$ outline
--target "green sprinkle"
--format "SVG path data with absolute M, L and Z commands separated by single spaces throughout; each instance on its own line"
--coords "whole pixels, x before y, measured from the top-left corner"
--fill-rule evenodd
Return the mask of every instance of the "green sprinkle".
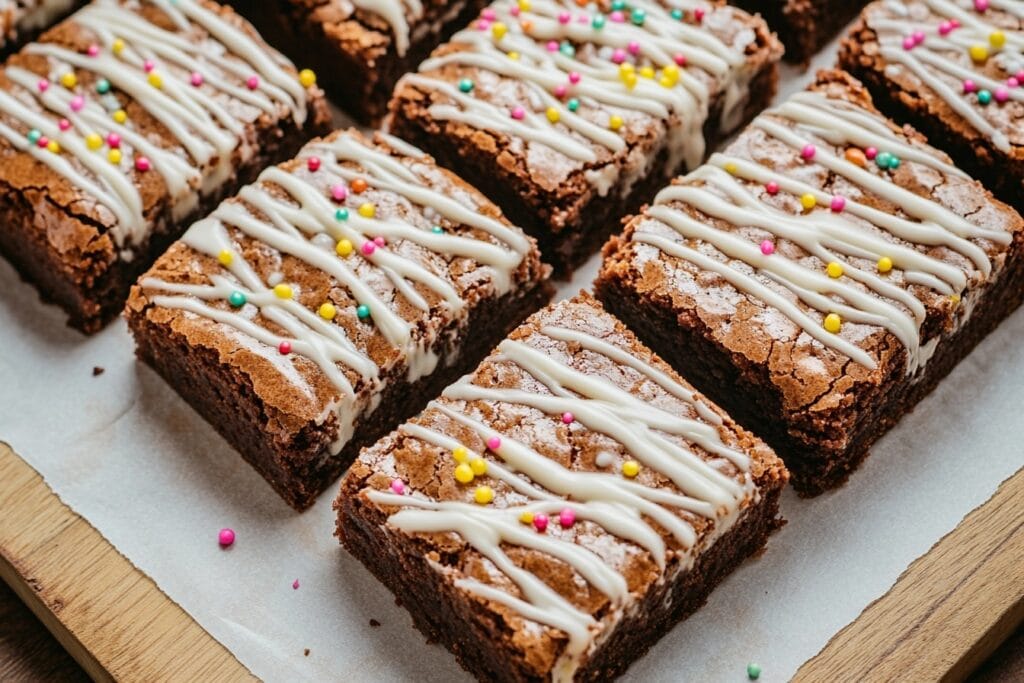
M 567 107 L 571 112 L 575 112 L 578 110 L 580 103 L 577 98 L 571 98 L 567 103 Z
M 570 57 L 574 57 L 576 52 L 575 48 L 571 43 L 567 42 L 562 42 L 558 50 L 564 55 Z
M 438 225 L 434 225 L 431 229 L 434 234 L 443 234 L 444 231 L 442 227 Z
M 626 6 L 625 0 L 614 0 L 611 4 L 611 9 L 617 11 L 623 10 Z
M 757 680 L 760 676 L 762 672 L 761 668 L 758 664 L 754 663 L 749 663 L 747 666 L 747 675 L 750 680 Z
M 460 80 L 458 87 L 460 91 L 464 93 L 468 93 L 472 91 L 474 87 L 474 84 L 472 80 L 467 78 L 464 78 Z
M 887 152 L 880 152 L 876 157 L 875 161 L 877 166 L 881 169 L 885 170 L 889 168 L 890 166 L 893 155 Z
M 646 11 L 640 8 L 636 8 L 632 10 L 631 19 L 632 23 L 638 26 L 642 26 L 644 24 L 646 17 Z
M 602 14 L 597 14 L 592 21 L 592 27 L 598 30 L 602 29 L 606 23 L 606 17 Z
M 357 315 L 359 319 L 364 320 L 370 317 L 371 313 L 369 306 L 364 304 L 358 306 L 356 310 Z
M 349 217 L 349 212 L 347 208 L 340 208 L 336 210 L 335 217 L 337 221 L 347 221 Z
M 984 89 L 979 91 L 977 97 L 979 103 L 983 105 L 987 105 L 991 102 L 992 98 L 992 93 L 989 91 Z
M 108 79 L 100 79 L 96 85 L 96 91 L 100 94 L 105 94 L 109 93 L 111 89 L 111 85 Z
M 241 292 L 236 290 L 231 293 L 228 298 L 229 303 L 235 308 L 239 308 L 245 305 L 247 301 L 246 296 Z
M 27 133 L 27 138 L 31 143 L 35 144 L 40 139 L 42 135 L 40 131 L 36 129 L 32 129 Z
M 684 18 L 684 14 L 682 10 L 678 9 L 674 9 L 670 12 L 670 16 L 675 20 L 680 21 Z
M 901 161 L 895 154 L 891 154 L 888 166 L 888 169 L 895 170 L 899 168 Z

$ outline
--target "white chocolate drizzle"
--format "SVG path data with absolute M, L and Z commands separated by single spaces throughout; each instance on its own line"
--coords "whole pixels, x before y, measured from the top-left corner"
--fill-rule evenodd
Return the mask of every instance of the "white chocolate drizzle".
M 862 189 L 865 198 L 879 197 L 901 208 L 907 217 L 882 212 L 867 202 L 846 197 L 840 212 L 829 211 L 831 195 L 801 180 L 801 176 L 728 154 L 714 154 L 708 164 L 661 192 L 645 215 L 674 229 L 685 241 L 678 241 L 644 229 L 642 220 L 632 238 L 722 277 L 736 289 L 777 309 L 819 343 L 873 370 L 876 360 L 853 341 L 823 328 L 823 317 L 833 312 L 846 321 L 880 327 L 892 333 L 908 350 L 907 374 L 915 373 L 933 354 L 934 344 L 922 344 L 920 329 L 928 311 L 911 284 L 958 299 L 972 282 L 970 270 L 924 252 L 922 248 L 944 247 L 972 264 L 981 280 L 992 276 L 992 264 L 983 244 L 1008 245 L 1012 236 L 1003 228 L 975 224 L 931 198 L 921 196 L 819 145 L 812 161 Z M 920 164 L 946 176 L 965 177 L 941 158 L 900 138 L 880 119 L 844 101 L 805 91 L 755 120 L 751 126 L 792 148 L 795 158 L 809 141 L 808 133 L 836 146 L 871 147 L 897 154 L 904 163 Z M 797 246 L 817 259 L 817 265 L 787 257 L 777 249 L 768 255 L 750 238 L 679 209 L 681 203 L 712 219 L 735 227 L 755 228 Z M 762 201 L 763 185 L 775 182 L 780 193 L 814 196 L 818 209 L 794 215 Z M 877 270 L 857 265 L 867 259 L 873 264 L 886 257 L 902 272 L 903 286 Z M 823 267 L 831 262 L 842 266 L 841 277 L 829 277 Z M 723 261 L 698 245 L 708 244 L 727 258 Z M 792 293 L 787 297 L 764 279 Z M 857 219 L 877 228 L 877 232 L 865 228 Z
M 424 8 L 421 0 L 341 0 L 343 4 L 347 2 L 360 10 L 375 14 L 387 21 L 392 30 L 397 54 L 404 57 L 410 47 L 410 20 L 414 21 L 423 17 L 424 13 Z
M 226 201 L 206 219 L 195 224 L 181 239 L 193 249 L 215 259 L 226 253 L 233 255 L 223 273 L 211 275 L 208 284 L 178 284 L 147 277 L 141 282 L 155 306 L 183 310 L 234 329 L 276 350 L 285 342 L 291 352 L 314 362 L 342 396 L 336 410 L 341 424 L 349 429 L 356 413 L 357 390 L 345 372 L 350 371 L 380 394 L 382 369 L 350 339 L 344 328 L 291 297 L 282 298 L 273 291 L 278 282 L 266 282 L 242 256 L 229 232 L 232 228 L 284 255 L 289 255 L 328 275 L 356 301 L 372 311 L 372 323 L 387 342 L 401 351 L 410 382 L 433 372 L 439 359 L 433 349 L 437 333 L 422 331 L 398 312 L 402 300 L 426 317 L 433 307 L 420 291 L 425 290 L 438 297 L 434 306 L 459 321 L 469 314 L 445 268 L 431 268 L 399 252 L 401 244 L 413 245 L 448 259 L 462 256 L 486 268 L 491 289 L 499 296 L 514 289 L 514 274 L 531 248 L 530 241 L 516 229 L 484 214 L 465 193 L 446 194 L 452 186 L 430 186 L 425 179 L 432 169 L 420 154 L 403 160 L 346 132 L 308 145 L 297 160 L 306 166 L 315 157 L 320 169 L 303 177 L 273 166 L 262 173 L 258 182 L 239 191 L 239 201 Z M 336 216 L 340 206 L 327 191 L 336 184 L 350 184 L 358 178 L 366 182 L 371 192 L 399 208 L 369 219 L 353 208 L 344 221 Z M 411 205 L 458 226 L 467 226 L 481 233 L 480 237 L 452 232 L 435 233 L 427 223 L 419 224 L 399 213 Z M 354 264 L 367 261 L 382 275 L 383 283 L 358 272 Z M 244 295 L 245 305 L 233 311 L 223 304 L 234 292 Z M 353 252 L 345 258 L 336 254 L 335 243 L 349 240 Z M 255 322 L 256 314 L 284 330 L 280 335 Z M 383 236 L 388 244 L 367 254 L 362 249 Z M 335 453 L 348 441 L 348 429 L 343 429 Z
M 455 384 L 428 408 L 478 435 L 482 441 L 500 437 L 500 446 L 489 454 L 487 476 L 507 484 L 514 492 L 503 506 L 432 500 L 417 492 L 407 495 L 371 490 L 366 493 L 377 504 L 402 508 L 388 518 L 388 524 L 407 533 L 455 532 L 516 585 L 522 597 L 471 578 L 458 578 L 458 586 L 519 613 L 524 618 L 565 632 L 569 640 L 553 670 L 554 681 L 569 681 L 585 658 L 609 633 L 617 618 L 635 602 L 622 575 L 597 553 L 558 531 L 539 533 L 519 519 L 523 513 L 556 517 L 562 510 L 571 509 L 577 523 L 589 523 L 646 551 L 664 573 L 669 553 L 659 528 L 672 535 L 679 547 L 673 554 L 680 560 L 671 572 L 685 572 L 699 553 L 734 523 L 746 502 L 759 496 L 750 474 L 749 457 L 725 445 L 717 431 L 723 420 L 671 376 L 616 345 L 576 329 L 547 325 L 531 338 L 545 340 L 539 348 L 529 340 L 502 342 L 490 363 L 512 363 L 547 388 L 550 394 L 474 384 L 471 376 Z M 556 417 L 570 411 L 579 428 L 599 432 L 620 443 L 629 456 L 670 480 L 680 492 L 649 486 L 612 472 L 579 471 L 560 465 L 523 442 L 500 433 L 458 407 L 461 401 L 522 405 Z M 691 419 L 637 398 L 629 390 L 599 375 L 580 372 L 542 349 L 558 341 L 630 368 L 667 393 L 690 405 L 701 419 Z M 586 582 L 610 600 L 612 610 L 600 623 L 507 556 L 504 544 L 526 548 L 554 557 L 571 566 Z M 406 435 L 450 452 L 461 444 L 452 437 L 414 422 L 400 428 Z M 689 520 L 695 516 L 713 522 L 712 528 L 700 537 Z M 699 447 L 712 456 L 708 461 L 679 443 L 679 438 Z M 731 463 L 726 475 L 721 462 Z
M 109 231 L 116 244 L 128 253 L 146 237 L 151 227 L 144 213 L 140 190 L 132 169 L 136 156 L 146 157 L 164 181 L 171 197 L 173 219 L 181 219 L 196 207 L 200 198 L 220 188 L 233 172 L 233 155 L 237 149 L 244 160 L 254 155 L 258 141 L 246 139 L 246 122 L 239 116 L 238 105 L 275 117 L 287 111 L 300 126 L 306 119 L 307 94 L 287 62 L 197 0 L 97 0 L 73 15 L 72 22 L 95 38 L 96 54 L 73 51 L 55 43 L 31 43 L 23 52 L 46 57 L 51 65 L 48 88 L 40 88 L 38 76 L 14 65 L 6 68 L 6 75 L 17 87 L 16 91 L 0 93 L 0 114 L 20 127 L 0 123 L 0 134 L 16 147 L 51 168 L 112 213 L 116 221 Z M 136 103 L 168 131 L 174 143 L 168 146 L 137 130 L 130 118 L 121 124 L 111 116 L 117 109 L 124 109 L 129 101 Z M 80 83 L 69 89 L 60 83 L 62 75 L 89 71 L 110 84 L 110 91 L 102 95 Z M 112 134 L 120 137 L 121 162 L 108 161 L 107 149 L 93 150 L 86 145 L 86 137 L 95 133 L 105 140 Z M 179 30 L 168 31 L 146 20 L 142 13 L 149 6 L 162 10 Z M 60 155 L 30 143 L 25 136 L 32 129 L 61 146 Z M 150 81 L 147 69 L 159 77 L 159 88 Z M 202 75 L 202 85 L 191 84 L 192 74 Z M 258 87 L 247 87 L 248 78 L 258 78 Z M 71 124 L 64 130 L 57 125 L 61 118 Z

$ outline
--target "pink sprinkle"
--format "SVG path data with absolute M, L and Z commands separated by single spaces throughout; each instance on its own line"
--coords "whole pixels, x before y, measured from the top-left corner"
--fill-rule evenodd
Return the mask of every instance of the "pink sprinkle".
M 85 103 L 84 97 L 75 95 L 70 101 L 70 106 L 73 111 L 78 112 L 84 107 Z
M 300 587 L 300 583 L 298 579 L 295 579 L 292 585 L 293 590 L 298 590 Z
M 559 23 L 564 24 L 568 24 L 571 19 L 571 14 L 567 12 L 563 12 L 558 15 L 558 19 Z
M 46 92 L 50 86 L 50 82 L 46 79 L 40 79 L 37 84 L 38 90 L 41 92 Z
M 559 523 L 564 528 L 569 528 L 573 526 L 576 520 L 575 512 L 570 508 L 564 508 L 559 514 Z
M 71 128 L 71 123 L 66 119 L 61 118 L 58 123 L 58 126 L 61 131 L 66 131 Z
M 1009 98 L 1010 94 L 1007 88 L 1003 87 L 998 87 L 994 92 L 994 97 L 997 102 L 1001 103 L 1005 103 Z
M 231 547 L 234 544 L 236 536 L 234 531 L 230 528 L 224 528 L 219 531 L 218 538 L 219 545 L 223 548 Z
M 259 77 L 255 75 L 248 77 L 246 83 L 247 87 L 251 90 L 255 90 L 259 87 L 260 83 Z
M 319 157 L 313 156 L 308 159 L 307 163 L 307 167 L 309 171 L 314 172 L 318 171 L 321 166 L 321 161 Z
M 502 442 L 499 436 L 494 436 L 487 439 L 486 446 L 492 451 L 497 451 L 498 448 L 500 448 Z
M 331 187 L 331 195 L 334 200 L 338 202 L 342 202 L 347 198 L 348 194 L 348 190 L 343 184 L 337 184 Z
M 190 79 L 191 85 L 198 87 L 202 86 L 204 82 L 204 78 L 202 74 L 198 72 L 192 72 Z
M 568 91 L 567 86 L 563 84 L 559 84 L 554 88 L 554 92 L 555 96 L 561 99 L 565 97 Z
M 151 164 L 148 158 L 143 156 L 138 156 L 135 161 L 135 166 L 138 171 L 142 172 L 146 172 L 150 170 Z
M 761 252 L 765 255 L 768 256 L 773 254 L 775 250 L 775 244 L 770 240 L 765 240 L 761 242 L 760 247 Z
M 1020 82 L 1016 77 L 1011 77 L 1007 79 L 1007 86 L 1013 88 L 1018 87 Z
M 1014 76 L 1014 78 L 1016 78 L 1019 83 L 1024 83 L 1024 69 L 1020 69 Z
M 118 134 L 111 132 L 107 137 L 107 142 L 110 147 L 115 148 L 119 148 L 121 143 L 121 138 Z
M 278 347 L 279 353 L 282 355 L 289 355 L 292 351 L 292 346 L 290 342 L 286 341 L 282 341 Z
M 564 412 L 561 417 L 563 424 L 570 424 L 575 420 L 573 413 L 569 412 Z
M 779 186 L 777 182 L 773 181 L 769 181 L 765 186 L 765 190 L 767 191 L 769 195 L 776 195 L 779 191 Z
M 685 55 L 681 53 L 676 53 L 673 58 L 675 62 L 679 66 L 685 66 L 687 62 L 687 59 Z
M 700 23 L 703 19 L 705 14 L 705 10 L 701 8 L 697 8 L 693 10 L 695 22 Z
M 154 70 L 155 66 L 154 62 L 148 59 L 144 61 L 144 72 L 149 73 Z
M 549 521 L 547 516 L 544 514 L 538 514 L 534 516 L 533 523 L 534 526 L 537 531 L 542 533 L 546 530 Z
M 521 120 L 525 117 L 525 112 L 524 108 L 520 106 L 517 106 L 512 109 L 511 114 L 512 119 Z
M 640 51 L 640 47 L 639 43 L 635 41 L 628 42 L 627 49 L 631 55 L 638 55 Z
M 476 24 L 478 30 L 482 32 L 487 31 L 490 27 L 490 22 L 484 19 L 480 19 Z
M 830 206 L 832 211 L 838 213 L 843 211 L 845 207 L 846 203 L 846 199 L 839 195 L 837 195 L 832 198 Z
M 494 10 L 489 8 L 483 10 L 481 14 L 482 18 L 489 21 L 492 21 L 496 19 L 496 14 Z
M 869 160 L 874 160 L 877 156 L 878 152 L 877 148 L 873 147 L 874 146 L 869 146 L 864 150 L 866 158 Z
M 366 256 L 370 256 L 376 251 L 377 245 L 372 241 L 367 240 L 361 246 L 361 252 Z
M 90 44 L 87 49 L 87 55 L 91 57 L 95 57 L 99 54 L 100 50 L 99 46 L 95 44 Z
M 938 30 L 939 34 L 944 36 L 949 34 L 953 29 L 952 24 L 948 21 L 944 21 L 939 25 Z
M 808 144 L 803 147 L 801 151 L 801 155 L 803 158 L 808 160 L 813 159 L 816 153 L 816 149 L 814 145 Z
M 908 51 L 913 49 L 916 45 L 916 44 L 913 38 L 908 36 L 903 39 L 902 43 L 903 49 Z
M 591 18 L 586 14 L 584 13 L 577 16 L 577 23 L 583 24 L 587 24 L 591 22 Z
M 956 29 L 960 27 L 961 23 L 956 19 L 951 19 L 950 22 L 952 29 Z
M 577 72 L 573 71 L 568 74 L 569 82 L 573 84 L 578 84 L 581 79 L 581 75 Z
M 974 0 L 974 6 L 977 11 L 982 13 L 986 11 L 989 7 L 989 0 Z
M 374 244 L 379 247 L 383 247 L 386 245 L 386 241 L 384 237 L 380 236 L 378 236 L 373 239 Z
M 621 64 L 625 61 L 626 57 L 626 53 L 620 48 L 616 48 L 612 54 L 612 58 L 613 63 L 617 64 Z
M 559 49 L 559 43 L 554 40 L 550 40 L 546 45 L 546 47 L 549 52 L 557 52 Z
M 625 19 L 623 12 L 617 10 L 610 13 L 609 18 L 612 22 L 617 23 L 623 23 Z
M 925 41 L 926 37 L 925 33 L 919 30 L 912 33 L 912 38 L 915 44 L 920 45 Z
M 390 487 L 393 492 L 398 495 L 403 495 L 405 491 L 405 486 L 404 482 L 400 479 L 396 478 L 391 483 Z
M 517 17 L 520 16 L 521 10 L 519 6 L 518 5 L 514 5 L 510 8 L 510 12 L 512 15 Z
M 963 80 L 962 88 L 964 93 L 972 93 L 976 91 L 977 87 L 974 81 L 970 79 Z
M 49 145 L 49 140 L 46 136 L 41 136 L 36 143 L 39 148 L 45 148 Z

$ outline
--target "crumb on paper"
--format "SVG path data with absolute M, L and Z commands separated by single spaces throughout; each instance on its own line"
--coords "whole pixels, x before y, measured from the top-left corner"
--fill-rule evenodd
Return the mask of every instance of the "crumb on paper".
M 98 366 L 94 366 L 92 370 L 92 376 L 95 377 L 102 375 L 105 371 L 105 368 Z
M 375 619 L 370 618 L 369 623 L 370 626 L 375 628 L 380 626 L 381 624 L 382 623 Z
M 311 651 L 309 648 L 305 648 L 304 651 L 304 656 L 307 657 L 309 656 Z

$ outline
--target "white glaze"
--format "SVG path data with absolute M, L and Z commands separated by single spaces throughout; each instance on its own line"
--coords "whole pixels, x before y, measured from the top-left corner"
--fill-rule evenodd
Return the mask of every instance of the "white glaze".
M 355 8 L 378 15 L 388 22 L 392 30 L 396 51 L 399 56 L 404 56 L 409 49 L 410 41 L 410 20 L 414 21 L 424 17 L 424 8 L 421 0 L 341 0 L 343 4 L 348 3 Z

